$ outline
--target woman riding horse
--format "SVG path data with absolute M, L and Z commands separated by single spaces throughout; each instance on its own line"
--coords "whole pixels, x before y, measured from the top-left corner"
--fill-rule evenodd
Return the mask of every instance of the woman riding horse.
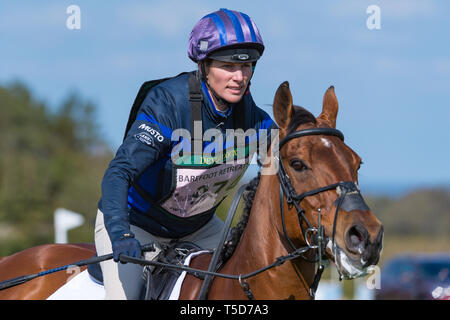
M 176 146 L 171 139 L 176 130 L 185 129 L 195 135 L 195 119 L 200 123 L 200 139 L 208 129 L 215 129 L 225 140 L 227 129 L 269 129 L 274 123 L 266 113 L 255 105 L 249 90 L 249 84 L 257 61 L 263 53 L 264 45 L 258 29 L 252 19 L 244 13 L 222 9 L 205 16 L 194 26 L 189 41 L 188 55 L 198 66 L 198 71 L 178 76 L 160 83 L 149 91 L 139 109 L 135 120 L 105 173 L 102 184 L 102 193 L 95 228 L 95 243 L 98 256 L 113 252 L 114 260 L 101 262 L 107 299 L 138 299 L 142 285 L 141 266 L 118 263 L 120 254 L 137 257 L 141 253 L 141 243 L 155 243 L 157 250 L 148 259 L 156 257 L 161 243 L 167 243 L 174 239 L 191 242 L 203 249 L 214 249 L 217 245 L 223 224 L 215 215 L 215 210 L 241 178 L 252 155 L 246 154 L 243 159 L 246 164 L 203 161 L 196 163 L 176 163 L 173 158 Z M 192 94 L 195 88 L 199 88 L 197 99 L 201 101 L 198 109 L 193 109 Z M 204 151 L 212 146 L 203 141 Z M 223 150 L 223 155 L 231 148 L 227 145 Z M 223 147 L 215 145 L 216 152 Z M 224 168 L 229 174 L 220 174 Z
M 276 126 L 265 112 L 255 106 L 248 89 L 253 69 L 264 48 L 257 27 L 246 14 L 223 9 L 203 17 L 193 29 L 189 43 L 189 56 L 199 65 L 199 71 L 191 74 L 200 75 L 200 96 L 195 89 L 190 74 L 181 75 L 163 82 L 149 91 L 123 143 L 106 172 L 102 186 L 102 196 L 97 217 L 95 242 L 98 255 L 113 253 L 114 259 L 102 263 L 107 299 L 138 298 L 143 267 L 130 263 L 117 263 L 121 255 L 139 257 L 141 243 L 154 243 L 156 247 L 173 239 L 191 241 L 206 249 L 215 248 L 223 224 L 214 215 L 215 209 L 241 178 L 251 154 L 244 151 L 243 158 L 216 164 L 201 158 L 184 147 L 185 154 L 178 158 L 172 156 L 171 132 L 180 128 L 192 129 L 190 119 L 202 120 L 202 130 L 214 126 L 223 134 L 227 128 L 268 129 Z M 382 245 L 383 227 L 364 202 L 357 186 L 360 157 L 344 143 L 342 133 L 335 129 L 338 105 L 333 86 L 325 92 L 322 113 L 316 118 L 303 108 L 294 106 L 288 83 L 283 83 L 276 92 L 273 112 L 280 130 L 273 140 L 279 142 L 279 153 L 274 143 L 267 157 L 276 167 L 275 171 L 264 168 L 249 216 L 248 223 L 232 256 L 218 272 L 237 277 L 267 266 L 286 256 L 296 257 L 246 280 L 233 280 L 214 277 L 207 299 L 244 299 L 250 296 L 260 299 L 306 299 L 310 297 L 315 277 L 315 263 L 324 258 L 333 259 L 342 277 L 353 278 L 366 274 L 368 267 L 378 262 Z M 42 271 L 89 258 L 95 251 L 92 245 L 52 244 L 28 249 L 0 260 L 0 281 Z M 0 299 L 46 299 L 71 278 L 71 273 L 55 272 L 5 290 L 0 290 Z M 189 275 L 181 288 L 180 299 L 197 299 L 202 280 Z M 207 270 L 211 255 L 204 254 L 193 259 L 193 267 Z M 221 145 L 210 143 L 202 150 L 218 150 Z M 191 107 L 200 101 L 202 106 L 201 110 Z M 315 240 L 323 236 L 323 247 Z M 299 257 L 300 248 L 308 248 Z M 155 259 L 156 253 L 146 258 Z

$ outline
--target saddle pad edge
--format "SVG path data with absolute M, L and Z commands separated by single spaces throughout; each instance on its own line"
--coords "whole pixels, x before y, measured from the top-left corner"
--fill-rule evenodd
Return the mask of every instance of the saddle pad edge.
M 177 280 L 171 293 L 168 299 L 169 300 L 178 300 L 180 295 L 181 289 L 182 284 L 186 276 L 187 272 L 183 271 Z M 202 250 L 202 251 L 193 252 L 185 259 L 184 264 L 185 266 L 189 266 L 191 259 L 201 254 L 205 253 L 209 253 L 211 251 L 206 250 Z

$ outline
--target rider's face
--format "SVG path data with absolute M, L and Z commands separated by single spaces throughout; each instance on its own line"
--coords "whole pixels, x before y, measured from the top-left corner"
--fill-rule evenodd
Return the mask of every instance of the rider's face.
M 212 60 L 212 61 L 207 72 L 207 78 L 209 86 L 223 99 L 230 103 L 236 103 L 240 101 L 245 92 L 252 74 L 252 62 L 243 63 L 221 62 L 223 61 Z

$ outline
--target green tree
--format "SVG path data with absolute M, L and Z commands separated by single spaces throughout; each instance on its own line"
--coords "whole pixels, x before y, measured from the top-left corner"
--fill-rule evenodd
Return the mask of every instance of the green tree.
M 87 223 L 70 234 L 70 241 L 93 241 L 93 223 L 100 194 L 101 179 L 112 154 L 105 141 L 101 140 L 95 121 L 95 107 L 92 103 L 83 101 L 77 94 L 70 94 L 55 112 L 51 112 L 49 107 L 35 99 L 23 84 L 18 83 L 5 87 L 0 87 L 0 256 L 7 255 L 31 246 L 54 242 L 53 213 L 56 208 L 63 207 L 85 215 Z

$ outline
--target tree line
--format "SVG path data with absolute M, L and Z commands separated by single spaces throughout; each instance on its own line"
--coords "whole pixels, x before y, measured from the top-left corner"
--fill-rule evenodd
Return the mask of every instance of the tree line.
M 102 140 L 96 124 L 96 108 L 91 102 L 85 101 L 76 93 L 67 95 L 61 104 L 53 112 L 49 106 L 33 97 L 29 88 L 20 82 L 0 88 L 0 256 L 4 256 L 38 244 L 54 242 L 53 213 L 57 207 L 62 207 L 83 214 L 87 222 L 84 226 L 77 229 L 71 238 L 81 242 L 92 242 L 95 215 L 100 193 L 100 184 L 104 171 L 112 157 L 112 152 L 106 142 Z

